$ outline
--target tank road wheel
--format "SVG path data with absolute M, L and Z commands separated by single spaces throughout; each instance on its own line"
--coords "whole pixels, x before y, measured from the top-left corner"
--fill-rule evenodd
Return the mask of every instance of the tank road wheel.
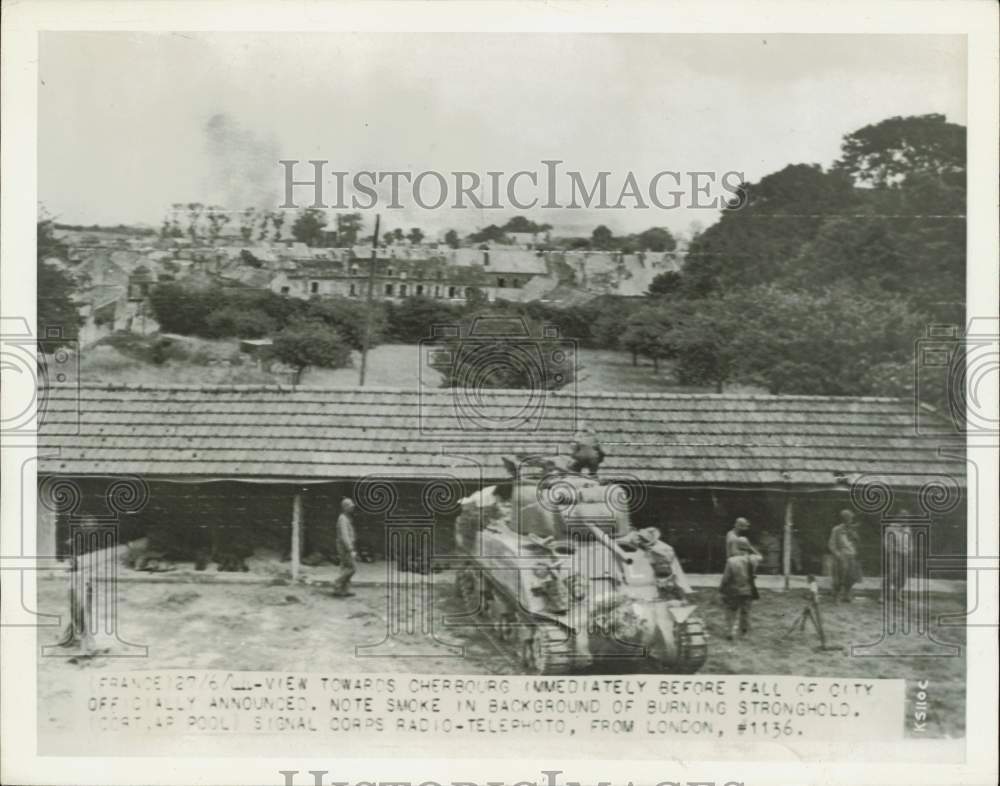
M 497 631 L 497 635 L 500 640 L 504 642 L 509 642 L 513 640 L 515 636 L 515 623 L 516 619 L 513 614 L 508 612 L 501 614 L 498 618 L 496 623 Z
M 534 628 L 526 638 L 522 646 L 522 663 L 527 674 L 536 675 L 545 674 L 549 666 L 548 647 L 547 637 L 544 630 L 540 628 Z
M 679 632 L 678 663 L 675 669 L 677 673 L 695 673 L 703 666 L 707 658 L 707 638 L 702 621 L 696 617 L 690 617 L 681 627 Z
M 480 601 L 479 580 L 476 574 L 469 570 L 461 570 L 456 578 L 455 585 L 457 594 L 468 610 L 474 612 L 479 611 Z

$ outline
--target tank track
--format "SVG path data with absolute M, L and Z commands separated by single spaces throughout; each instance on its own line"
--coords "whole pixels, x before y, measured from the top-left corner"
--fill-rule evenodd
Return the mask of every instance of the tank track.
M 574 636 L 567 628 L 555 621 L 520 610 L 518 603 L 485 577 L 477 575 L 477 571 L 468 569 L 458 572 L 455 585 L 458 595 L 468 611 L 475 613 L 478 621 L 485 624 L 479 628 L 495 648 L 527 675 L 564 675 L 579 670 L 579 657 L 576 651 Z M 503 608 L 515 610 L 491 613 L 499 595 Z
M 697 672 L 704 664 L 707 658 L 707 634 L 703 622 L 699 617 L 692 615 L 687 621 L 678 626 L 678 662 L 670 667 L 670 671 L 683 674 L 691 674 Z

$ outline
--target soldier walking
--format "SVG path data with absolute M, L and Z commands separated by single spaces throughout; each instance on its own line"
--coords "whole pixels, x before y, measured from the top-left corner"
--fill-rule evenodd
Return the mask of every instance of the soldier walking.
M 337 597 L 347 597 L 355 595 L 349 589 L 350 582 L 356 571 L 356 536 L 353 522 L 354 502 L 349 498 L 344 498 L 341 503 L 341 512 L 336 521 L 336 542 L 338 558 L 341 570 L 340 574 L 334 582 L 332 596 Z
M 739 536 L 734 543 L 736 554 L 728 558 L 720 585 L 720 590 L 726 609 L 726 638 L 732 640 L 736 634 L 746 635 L 750 629 L 750 614 L 752 602 L 759 597 L 755 582 L 756 568 L 762 557 L 754 550 L 748 539 Z
M 858 543 L 857 524 L 852 511 L 845 509 L 840 512 L 840 522 L 832 528 L 828 544 L 828 548 L 833 557 L 833 593 L 835 601 L 852 602 L 852 587 L 861 580 L 861 570 L 857 555 Z
M 738 542 L 742 539 L 749 545 L 747 534 L 750 528 L 750 523 L 745 517 L 740 517 L 735 520 L 733 528 L 726 534 L 726 559 L 739 554 Z M 761 557 L 759 551 L 750 545 L 751 553 Z

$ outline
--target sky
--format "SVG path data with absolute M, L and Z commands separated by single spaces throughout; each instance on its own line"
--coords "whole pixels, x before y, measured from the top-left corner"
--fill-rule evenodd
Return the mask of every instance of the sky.
M 41 34 L 39 74 L 39 201 L 64 223 L 160 224 L 171 203 L 198 201 L 237 210 L 247 206 L 274 209 L 283 201 L 283 159 L 329 161 L 329 170 L 474 171 L 541 170 L 542 159 L 562 159 L 564 169 L 580 171 L 588 185 L 600 171 L 609 171 L 609 202 L 614 202 L 629 170 L 643 189 L 659 170 L 741 172 L 752 182 L 791 163 L 832 164 L 844 134 L 891 116 L 938 112 L 963 125 L 966 117 L 965 39 L 958 36 L 849 35 L 471 34 L 45 33 Z M 421 210 L 403 190 L 403 209 L 380 208 L 384 228 L 420 226 L 433 237 L 452 227 L 464 232 L 522 213 L 566 233 L 586 234 L 599 222 L 622 234 L 661 225 L 679 233 L 717 220 L 717 210 L 690 207 L 637 209 L 630 199 L 625 209 Z M 375 211 L 363 211 L 370 226 Z

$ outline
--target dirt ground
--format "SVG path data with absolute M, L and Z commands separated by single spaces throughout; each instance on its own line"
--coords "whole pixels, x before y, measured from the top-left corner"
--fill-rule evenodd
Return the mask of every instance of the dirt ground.
M 351 673 L 400 672 L 439 674 L 517 674 L 517 664 L 496 650 L 488 637 L 473 628 L 441 624 L 463 610 L 455 599 L 450 577 L 438 575 L 433 588 L 435 643 L 420 635 L 402 635 L 373 650 L 358 653 L 355 648 L 382 642 L 387 632 L 387 597 L 382 587 L 357 587 L 353 598 L 336 599 L 320 587 L 234 584 L 167 584 L 132 582 L 119 584 L 118 606 L 120 639 L 149 647 L 147 657 L 127 659 L 100 657 L 75 663 L 65 657 L 39 657 L 39 730 L 65 730 L 70 713 L 66 676 L 83 670 L 158 669 L 166 668 Z M 881 628 L 881 604 L 875 594 L 860 595 L 852 604 L 822 606 L 828 642 L 839 650 L 817 652 L 818 639 L 812 630 L 788 632 L 804 602 L 801 594 L 764 591 L 753 609 L 753 627 L 748 637 L 731 642 L 724 639 L 723 610 L 714 591 L 702 588 L 694 595 L 709 630 L 709 655 L 703 674 L 785 674 L 820 677 L 899 678 L 907 679 L 907 717 L 912 717 L 917 681 L 930 680 L 932 700 L 925 737 L 964 737 L 965 677 L 964 628 L 932 625 L 931 634 L 940 641 L 964 645 L 960 657 L 849 657 L 847 647 L 877 642 Z M 66 614 L 66 584 L 57 580 L 39 582 L 38 611 Z M 965 608 L 964 595 L 931 595 L 932 622 L 941 614 L 961 614 Z M 43 628 L 39 633 L 40 646 L 57 642 L 59 628 Z M 930 643 L 923 650 L 937 652 Z

